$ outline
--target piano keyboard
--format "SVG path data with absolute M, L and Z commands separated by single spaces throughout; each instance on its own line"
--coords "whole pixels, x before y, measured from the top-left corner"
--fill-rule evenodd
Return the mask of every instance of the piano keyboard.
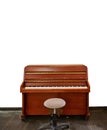
M 47 87 L 41 86 L 34 86 L 32 87 L 25 87 L 25 89 L 87 89 L 89 87 L 85 86 L 45 86 Z

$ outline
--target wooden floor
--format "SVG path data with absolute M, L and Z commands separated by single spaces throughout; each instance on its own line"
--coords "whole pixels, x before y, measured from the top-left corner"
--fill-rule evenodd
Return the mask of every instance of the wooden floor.
M 21 109 L 14 110 L 6 110 L 0 109 L 0 130 L 38 130 L 39 127 L 49 123 L 50 119 L 50 117 L 48 116 L 39 116 L 29 117 L 24 121 L 23 122 L 20 118 L 21 113 Z M 65 123 L 65 122 L 69 123 L 70 127 L 68 130 L 107 130 L 107 109 L 106 107 L 104 108 L 90 108 L 90 111 L 91 115 L 89 119 L 90 120 L 85 120 L 84 117 L 80 116 L 73 116 L 65 117 L 67 116 L 62 117 L 62 116 L 60 117 L 58 122 L 61 123 Z

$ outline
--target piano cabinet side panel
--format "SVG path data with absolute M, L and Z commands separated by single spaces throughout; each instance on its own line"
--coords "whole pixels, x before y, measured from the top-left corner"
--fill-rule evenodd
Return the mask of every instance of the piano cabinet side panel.
M 23 98 L 22 115 L 23 117 L 27 115 L 49 115 L 49 109 L 45 108 L 43 104 L 46 99 L 53 98 L 63 98 L 66 102 L 66 106 L 62 108 L 63 115 L 85 115 L 87 117 L 89 113 L 88 102 L 88 93 L 25 93 L 27 94 L 23 94 Z
M 22 93 L 22 108 L 21 119 L 24 119 L 26 116 L 25 109 L 26 111 L 26 94 L 24 93 Z

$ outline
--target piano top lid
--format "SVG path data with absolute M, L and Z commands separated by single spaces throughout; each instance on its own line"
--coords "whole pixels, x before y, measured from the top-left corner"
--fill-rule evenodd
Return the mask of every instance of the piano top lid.
M 69 71 L 74 71 L 72 72 L 77 71 L 77 72 L 80 71 L 78 72 L 85 71 L 86 73 L 87 69 L 87 66 L 86 66 L 82 64 L 43 64 L 45 65 L 42 64 L 40 65 L 29 65 L 25 66 L 24 71 L 27 72 L 42 71 L 57 71 L 55 72 L 59 71 L 63 71 L 61 72 L 66 71 L 66 72 Z

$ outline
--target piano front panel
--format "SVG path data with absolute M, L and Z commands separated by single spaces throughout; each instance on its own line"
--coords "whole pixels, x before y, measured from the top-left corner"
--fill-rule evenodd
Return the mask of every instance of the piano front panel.
M 71 80 L 76 79 L 81 79 L 79 80 L 83 79 L 86 80 L 87 78 L 87 77 L 86 73 L 80 73 L 78 72 L 77 74 L 73 73 L 74 74 L 70 73 L 72 74 L 40 74 L 30 73 L 26 73 L 25 78 L 25 80 L 30 79 L 34 80 L 37 79 L 42 79 L 40 80 L 45 79 L 64 79 L 62 80 L 69 79 L 73 79 Z
M 29 115 L 48 115 L 49 113 L 49 109 L 45 108 L 43 105 L 44 101 L 49 98 L 62 98 L 66 101 L 66 105 L 63 109 L 62 107 L 63 113 L 63 115 L 85 115 L 87 112 L 87 95 L 88 97 L 87 93 L 70 93 L 68 94 L 64 93 L 66 94 L 62 93 L 54 93 L 50 92 L 52 93 L 43 93 L 45 94 L 40 93 L 34 94 L 36 93 L 26 93 L 26 114 Z

